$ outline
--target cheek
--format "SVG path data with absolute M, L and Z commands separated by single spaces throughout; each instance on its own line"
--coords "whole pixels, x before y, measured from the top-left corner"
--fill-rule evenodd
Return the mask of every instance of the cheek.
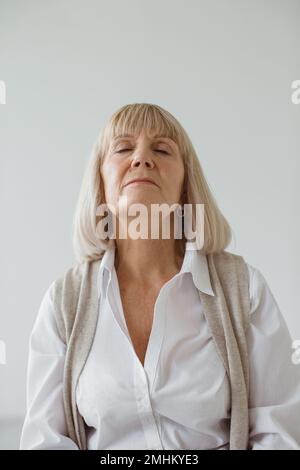
M 183 165 L 179 164 L 175 164 L 165 169 L 164 174 L 164 179 L 166 182 L 166 186 L 171 193 L 176 197 L 181 194 L 182 187 L 184 180 L 184 169 Z
M 101 170 L 102 180 L 104 184 L 105 188 L 107 188 L 110 186 L 111 180 L 112 179 L 114 178 L 114 169 L 112 165 L 110 164 L 104 164 Z
M 106 165 L 102 167 L 101 175 L 102 175 L 103 188 L 105 189 L 106 199 L 108 200 L 112 200 L 117 197 L 121 187 L 121 185 L 124 179 L 122 166 L 120 165 L 109 164 L 111 165 Z

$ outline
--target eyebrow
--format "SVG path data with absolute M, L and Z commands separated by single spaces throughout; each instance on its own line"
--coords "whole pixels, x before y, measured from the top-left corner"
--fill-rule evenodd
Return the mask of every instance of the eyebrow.
M 171 142 L 177 146 L 176 142 L 172 139 L 166 135 L 162 135 L 156 134 L 152 138 L 156 140 L 163 139 L 167 140 Z M 114 138 L 113 137 L 113 142 L 116 142 L 122 139 L 127 138 L 133 138 L 134 136 L 130 134 L 123 134 L 118 136 Z

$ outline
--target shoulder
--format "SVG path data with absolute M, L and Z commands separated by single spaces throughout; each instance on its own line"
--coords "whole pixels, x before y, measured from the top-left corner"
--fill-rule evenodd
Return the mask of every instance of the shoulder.
M 238 265 L 243 266 L 244 270 L 247 274 L 248 284 L 250 303 L 252 313 L 259 305 L 266 301 L 271 301 L 276 304 L 276 301 L 268 283 L 265 277 L 260 269 L 247 261 L 242 255 L 237 255 L 233 253 L 229 252 L 223 252 L 222 255 L 227 264 L 231 261 L 231 263 L 240 264 Z
M 223 251 L 207 256 L 212 256 L 215 263 L 219 265 L 223 265 L 227 270 L 230 266 L 233 268 L 238 269 L 242 268 L 244 272 L 247 275 L 249 283 L 249 291 L 250 295 L 253 295 L 254 287 L 257 288 L 267 284 L 265 279 L 261 272 L 258 268 L 247 262 L 244 256 L 227 251 L 223 250 Z
M 249 283 L 249 291 L 251 303 L 251 310 L 253 310 L 253 308 L 262 296 L 264 290 L 269 289 L 269 287 L 265 278 L 262 273 L 258 268 L 247 262 L 246 261 L 247 271 L 248 269 Z
M 64 349 L 65 345 L 59 330 L 57 320 L 56 307 L 53 301 L 53 292 L 54 280 L 44 292 L 38 311 L 34 321 L 29 340 L 31 354 L 35 353 L 42 354 L 49 354 L 60 355 L 64 354 Z
M 224 285 L 228 285 L 231 289 L 235 286 L 239 287 L 244 291 L 248 289 L 249 283 L 249 272 L 247 268 L 247 264 L 243 256 L 227 251 L 223 250 L 222 251 L 206 255 L 210 271 L 213 273 L 216 270 L 219 277 L 222 281 Z
M 265 278 L 260 269 L 247 261 L 244 256 L 227 251 L 223 251 L 218 253 L 213 254 L 213 260 L 218 269 L 218 272 L 223 273 L 225 279 L 230 275 L 231 277 L 231 285 L 234 280 L 240 284 L 243 280 L 243 286 L 248 289 L 250 302 L 250 310 L 252 313 L 254 309 L 266 299 L 271 299 L 276 302 L 269 286 Z
M 87 260 L 80 263 L 76 263 L 67 269 L 59 276 L 53 281 L 50 287 L 52 298 L 56 303 L 64 296 L 77 293 L 83 281 L 84 281 L 90 276 L 97 272 L 101 259 L 97 259 L 95 260 Z
M 78 304 L 84 303 L 92 290 L 97 288 L 97 275 L 101 258 L 94 260 L 87 260 L 80 263 L 76 263 L 65 271 L 53 281 L 49 289 L 50 290 L 49 294 L 53 304 L 57 325 L 61 336 L 66 343 L 71 334 L 77 311 Z
M 244 287 L 248 286 L 249 298 L 249 316 L 250 324 L 258 330 L 265 333 L 279 329 L 287 334 L 288 329 L 287 324 L 272 290 L 266 278 L 261 269 L 248 262 L 244 256 L 235 254 L 227 251 L 223 251 L 214 255 L 214 260 L 218 260 L 222 270 L 226 279 L 226 273 L 229 267 L 238 283 L 241 284 L 241 273 L 243 273 Z M 232 278 L 230 283 L 232 284 Z
M 247 262 L 247 267 L 249 274 L 250 284 L 249 282 L 250 304 L 250 321 L 253 327 L 263 335 L 271 337 L 276 331 L 282 335 L 289 337 L 290 332 L 285 318 L 281 311 L 276 298 L 265 276 L 260 269 Z
M 62 293 L 63 290 L 72 287 L 77 284 L 81 282 L 87 269 L 88 261 L 80 263 L 77 263 L 68 268 L 59 275 L 52 283 L 50 287 L 51 289 L 52 297 L 57 296 Z
M 270 285 L 262 271 L 248 262 L 247 264 L 250 281 L 250 327 L 248 333 L 248 337 L 249 350 L 252 351 L 253 357 L 252 363 L 255 364 L 262 360 L 262 356 L 267 361 L 273 361 L 278 364 L 282 361 L 289 367 L 292 343 L 292 338 L 287 319 L 281 309 Z
M 228 271 L 228 268 L 237 269 L 244 269 L 246 272 L 246 262 L 243 256 L 238 254 L 233 253 L 229 251 L 222 250 L 222 251 L 214 253 L 208 254 L 207 256 L 208 260 L 213 261 L 215 265 L 216 265 L 220 268 L 225 267 Z

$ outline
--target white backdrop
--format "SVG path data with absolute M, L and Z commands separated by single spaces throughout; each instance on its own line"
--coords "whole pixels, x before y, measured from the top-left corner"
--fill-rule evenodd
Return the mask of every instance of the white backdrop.
M 71 224 L 83 172 L 98 132 L 112 113 L 124 104 L 136 102 L 156 103 L 167 109 L 180 121 L 191 137 L 211 188 L 234 231 L 235 239 L 229 250 L 239 254 L 264 274 L 288 323 L 293 339 L 300 339 L 300 301 L 296 292 L 300 284 L 299 211 L 300 104 L 293 104 L 291 83 L 300 78 L 300 0 L 294 0 L 125 0 L 104 1 L 94 0 L 26 0 L 0 0 L 0 79 L 6 84 L 6 104 L 0 104 L 1 279 L 0 339 L 6 343 L 6 365 L 0 364 L 0 448 L 18 448 L 19 429 L 25 414 L 25 385 L 29 335 L 43 295 L 52 281 L 74 262 L 71 241 Z

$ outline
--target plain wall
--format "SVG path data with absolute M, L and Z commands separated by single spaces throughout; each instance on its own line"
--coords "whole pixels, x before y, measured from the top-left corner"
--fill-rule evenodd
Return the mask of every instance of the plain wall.
M 50 283 L 74 262 L 71 241 L 72 220 L 84 169 L 99 131 L 112 113 L 125 104 L 136 102 L 156 103 L 167 109 L 180 121 L 192 140 L 210 186 L 223 212 L 233 228 L 235 242 L 227 249 L 241 255 L 264 274 L 287 322 L 293 339 L 300 339 L 300 301 L 297 294 L 300 279 L 299 206 L 300 106 L 291 102 L 291 83 L 300 77 L 300 0 L 206 0 L 169 0 L 83 1 L 0 0 L 0 79 L 6 83 L 6 104 L 0 104 L 0 207 L 1 211 L 0 314 L 0 339 L 6 342 L 7 365 L 0 365 L 0 448 L 18 448 L 19 431 L 25 412 L 25 386 L 29 336 L 43 296 Z

